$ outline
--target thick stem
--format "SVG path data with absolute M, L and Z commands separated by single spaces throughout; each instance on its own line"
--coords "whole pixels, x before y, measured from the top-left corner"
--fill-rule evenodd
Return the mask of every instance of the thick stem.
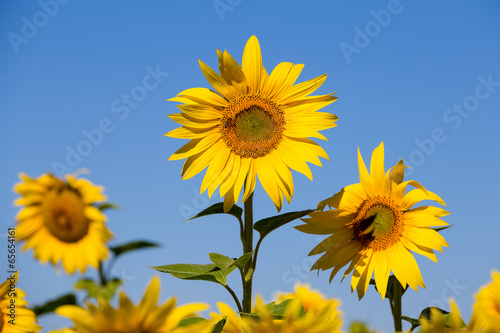
M 244 204 L 244 231 L 243 252 L 244 254 L 253 251 L 253 192 L 249 197 Z M 246 264 L 243 270 L 244 275 L 243 284 L 243 313 L 251 313 L 252 303 L 252 293 L 253 271 L 252 258 L 250 258 Z
M 401 320 L 402 312 L 402 302 L 403 288 L 399 281 L 396 280 L 394 284 L 393 306 L 391 306 L 391 309 L 393 316 L 395 332 L 402 332 L 402 318 Z

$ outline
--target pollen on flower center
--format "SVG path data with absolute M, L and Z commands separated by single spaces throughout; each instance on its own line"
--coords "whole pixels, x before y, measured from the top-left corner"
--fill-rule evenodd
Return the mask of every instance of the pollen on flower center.
M 404 227 L 404 218 L 403 213 L 397 204 L 389 198 L 380 196 L 375 196 L 367 199 L 361 204 L 356 213 L 353 223 L 354 238 L 365 246 L 377 250 L 384 250 L 397 243 L 402 234 Z
M 258 158 L 266 155 L 278 146 L 281 141 L 285 123 L 284 114 L 279 105 L 269 100 L 257 95 L 245 95 L 237 98 L 225 109 L 219 127 L 222 138 L 232 152 L 242 157 L 251 158 Z
M 76 191 L 67 187 L 63 187 L 55 189 L 48 193 L 42 204 L 42 214 L 44 223 L 51 234 L 60 240 L 67 243 L 77 242 L 87 234 L 89 225 L 89 221 L 84 214 L 84 203 L 79 193 Z

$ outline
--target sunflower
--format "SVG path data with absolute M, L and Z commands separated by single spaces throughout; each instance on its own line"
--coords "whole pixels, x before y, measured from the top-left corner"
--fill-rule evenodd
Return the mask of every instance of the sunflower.
M 208 189 L 209 198 L 220 185 L 220 197 L 224 196 L 224 208 L 226 212 L 238 199 L 245 183 L 245 188 L 242 201 L 246 201 L 255 188 L 256 175 L 279 212 L 283 202 L 283 194 L 289 203 L 294 192 L 291 168 L 302 173 L 312 180 L 312 174 L 306 161 L 321 167 L 320 157 L 328 159 L 326 152 L 308 137 L 327 139 L 317 131 L 335 127 L 337 118 L 334 114 L 317 112 L 337 99 L 333 94 L 308 96 L 321 86 L 326 78 L 326 74 L 302 83 L 294 85 L 304 65 L 282 62 L 269 75 L 263 65 L 259 42 L 253 35 L 245 45 L 241 67 L 228 52 L 217 50 L 220 75 L 200 61 L 201 70 L 215 91 L 205 88 L 193 88 L 185 90 L 169 100 L 184 103 L 178 106 L 182 112 L 168 116 L 183 126 L 167 133 L 171 137 L 191 140 L 172 155 L 169 160 L 186 159 L 181 172 L 184 180 L 190 178 L 208 167 L 201 185 L 201 193 Z
M 181 320 L 192 316 L 197 312 L 206 309 L 208 305 L 196 303 L 176 307 L 176 299 L 172 298 L 160 306 L 157 305 L 160 291 L 160 281 L 156 275 L 151 281 L 138 305 L 134 305 L 124 292 L 120 292 L 118 309 L 113 308 L 108 301 L 100 298 L 98 306 L 88 302 L 85 308 L 73 305 L 65 305 L 56 309 L 56 313 L 69 318 L 73 321 L 75 331 L 82 333 L 165 333 L 171 332 L 180 333 L 210 333 L 214 324 L 206 320 L 195 324 L 182 327 L 178 327 Z
M 482 287 L 477 294 L 473 312 L 471 326 L 482 329 L 482 332 L 500 332 L 499 322 L 500 324 L 500 273 L 495 270 L 492 274 L 492 283 Z
M 15 205 L 24 206 L 19 212 L 16 218 L 18 224 L 16 230 L 16 238 L 21 241 L 26 241 L 23 250 L 34 248 L 34 256 L 44 263 L 48 261 L 55 266 L 61 261 L 66 273 L 73 274 L 78 268 L 82 273 L 86 271 L 87 265 L 97 268 L 100 262 L 106 259 L 109 251 L 105 244 L 112 236 L 110 232 L 105 225 L 105 216 L 94 204 L 107 198 L 102 194 L 103 188 L 95 185 L 84 179 L 78 179 L 71 175 L 66 175 L 66 180 L 59 179 L 51 174 L 44 174 L 35 180 L 24 174 L 19 174 L 22 182 L 15 185 L 14 190 L 22 196 L 15 201 Z
M 446 205 L 441 198 L 415 181 L 404 181 L 404 166 L 402 161 L 385 173 L 384 164 L 384 147 L 382 142 L 373 152 L 369 174 L 358 148 L 358 162 L 360 177 L 360 183 L 347 186 L 334 196 L 319 203 L 317 211 L 311 213 L 309 218 L 303 219 L 306 224 L 295 227 L 299 230 L 306 233 L 323 235 L 332 234 L 313 249 L 309 255 L 324 253 L 310 270 L 326 270 L 334 268 L 330 276 L 330 282 L 341 268 L 351 263 L 344 274 L 344 278 L 352 272 L 351 291 L 357 290 L 360 300 L 366 291 L 374 272 L 378 292 L 385 297 L 388 280 L 391 270 L 403 287 L 409 286 L 416 290 L 420 286 L 425 288 L 419 268 L 411 251 L 423 255 L 436 262 L 435 250 L 442 251 L 442 246 L 448 246 L 444 238 L 430 227 L 449 225 L 438 218 L 450 214 L 441 208 L 430 206 L 412 207 L 423 200 L 431 200 Z M 416 188 L 405 194 L 408 184 Z M 335 208 L 324 211 L 326 205 Z
M 27 308 L 28 304 L 23 298 L 27 296 L 22 290 L 16 287 L 18 277 L 18 273 L 16 272 L 9 277 L 5 282 L 0 285 L 0 332 L 7 333 L 38 332 L 41 328 L 36 322 L 36 317 L 33 311 Z
M 256 301 L 255 312 L 260 318 L 260 320 L 245 317 L 244 322 L 248 332 L 257 333 L 332 333 L 341 332 L 341 324 L 342 326 L 341 314 L 337 309 L 338 302 L 334 300 L 325 303 L 320 307 L 310 309 L 304 313 L 302 311 L 302 305 L 300 299 L 291 300 L 287 305 L 282 319 L 277 319 L 273 317 L 264 303 L 262 298 L 258 297 Z

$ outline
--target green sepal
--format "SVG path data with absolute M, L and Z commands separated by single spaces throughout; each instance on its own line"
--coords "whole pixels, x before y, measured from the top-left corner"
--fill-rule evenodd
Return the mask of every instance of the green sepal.
M 217 323 L 214 327 L 214 328 L 211 333 L 222 333 L 223 328 L 225 325 L 226 321 L 226 317 L 222 317 L 224 318 L 222 319 L 218 322 Z
M 276 229 L 294 220 L 302 217 L 314 211 L 315 210 L 303 210 L 305 211 L 291 212 L 287 213 L 267 218 L 260 220 L 254 224 L 254 229 L 260 233 L 260 238 L 262 239 L 271 232 Z
M 225 213 L 223 207 L 223 202 L 218 203 L 214 204 L 213 205 L 207 208 L 193 217 L 185 221 L 193 220 L 193 219 L 205 216 L 216 214 L 228 214 L 232 215 L 238 219 L 240 222 L 243 213 L 243 209 L 237 205 L 233 205 L 229 211 L 229 212 Z
M 51 300 L 46 302 L 45 304 L 40 305 L 36 305 L 33 307 L 33 311 L 37 317 L 38 316 L 45 314 L 54 312 L 59 306 L 66 305 L 75 305 L 77 304 L 75 295 L 71 293 L 60 296 L 56 299 Z
M 174 277 L 181 279 L 190 280 L 200 280 L 214 282 L 222 285 L 227 286 L 226 278 L 237 266 L 232 266 L 222 269 L 221 269 L 214 264 L 207 264 L 203 265 L 199 264 L 173 264 L 161 266 L 150 267 L 164 273 L 168 273 Z
M 103 203 L 97 204 L 96 208 L 100 210 L 101 211 L 103 211 L 111 209 L 120 209 L 122 208 L 118 205 L 110 202 L 105 202 Z
M 115 278 L 109 281 L 108 281 L 106 285 L 102 286 L 98 284 L 92 279 L 85 278 L 76 282 L 74 286 L 75 290 L 85 290 L 87 293 L 87 297 L 91 297 L 96 299 L 103 298 L 108 301 L 113 297 L 117 290 L 123 283 L 120 279 Z
M 456 224 L 451 224 L 453 225 L 449 225 L 441 227 L 431 228 L 432 229 L 438 232 L 442 231 L 443 230 L 447 229 L 455 225 Z
M 394 288 L 397 287 L 402 288 L 401 284 L 394 275 L 390 275 L 388 281 L 385 297 L 390 299 L 393 300 L 394 296 Z M 378 291 L 374 279 L 371 279 L 369 283 L 375 285 L 375 289 Z M 409 286 L 407 285 L 404 289 L 401 294 L 401 296 L 403 296 Z
M 177 328 L 183 327 L 195 324 L 202 322 L 207 321 L 207 319 L 200 317 L 189 317 L 181 320 L 177 326 Z
M 155 243 L 147 241 L 141 240 L 137 240 L 139 241 L 132 241 L 128 243 L 112 247 L 110 247 L 110 249 L 114 254 L 115 258 L 122 254 L 128 252 L 140 249 L 148 248 L 153 247 L 157 247 L 160 245 L 157 243 Z

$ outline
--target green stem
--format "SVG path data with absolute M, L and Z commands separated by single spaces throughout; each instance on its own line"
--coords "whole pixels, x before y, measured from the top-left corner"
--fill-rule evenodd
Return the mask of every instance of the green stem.
M 243 312 L 243 310 L 240 302 L 233 290 L 227 285 L 223 286 L 226 288 L 233 298 L 238 308 L 239 313 L 240 312 Z
M 391 309 L 393 317 L 394 323 L 395 332 L 402 332 L 402 318 L 401 320 L 402 312 L 402 302 L 403 288 L 399 281 L 397 279 L 394 284 L 394 291 Z
M 99 278 L 101 286 L 105 286 L 107 283 L 106 278 L 104 272 L 103 266 L 101 261 L 99 261 L 99 267 L 98 265 L 99 274 Z
M 244 254 L 253 251 L 253 192 L 249 197 L 244 204 L 244 231 L 243 252 Z M 243 313 L 251 313 L 252 303 L 252 289 L 253 271 L 252 258 L 250 258 L 246 264 L 243 270 L 244 275 L 243 284 Z

